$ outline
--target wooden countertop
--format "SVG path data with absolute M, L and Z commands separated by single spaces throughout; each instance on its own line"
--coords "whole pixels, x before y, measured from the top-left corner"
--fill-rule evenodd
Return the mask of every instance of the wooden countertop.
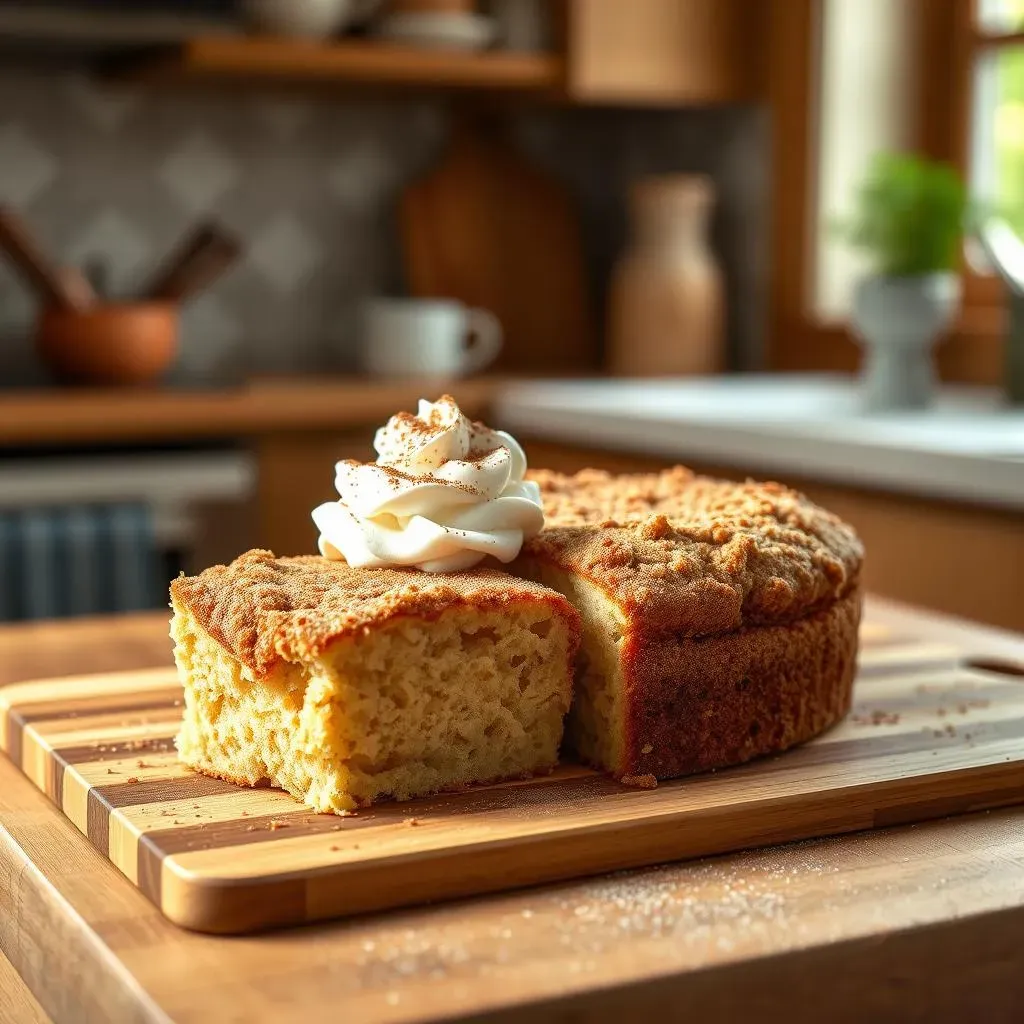
M 1014 1020 L 1024 998 L 1024 807 L 723 857 L 429 908 L 254 937 L 226 939 L 187 933 L 169 924 L 0 756 L 0 946 L 54 1021 L 70 1021 L 307 1021 L 566 1021 L 784 1019 L 791 1021 Z M 147 615 L 119 619 L 0 627 L 0 681 L 167 664 L 166 617 Z M 899 631 L 964 643 L 1024 663 L 1024 640 L 873 601 L 867 619 Z
M 417 380 L 388 382 L 351 377 L 259 380 L 231 389 L 218 391 L 191 391 L 164 389 L 55 389 L 0 392 L 0 445 L 124 443 L 227 437 L 311 430 L 337 430 L 381 422 L 398 409 L 414 407 L 420 397 L 436 397 L 423 392 L 429 385 Z M 499 383 L 492 377 L 434 384 L 433 391 L 449 390 L 470 415 L 481 414 Z

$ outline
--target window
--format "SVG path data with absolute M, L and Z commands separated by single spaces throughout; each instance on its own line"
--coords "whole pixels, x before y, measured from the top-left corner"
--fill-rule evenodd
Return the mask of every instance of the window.
M 978 207 L 1004 216 L 1024 239 L 1024 0 L 952 0 L 948 21 L 932 28 L 947 35 L 945 50 L 930 54 L 922 41 L 922 22 L 941 18 L 945 0 L 820 0 L 819 97 L 817 113 L 816 247 L 812 261 L 812 313 L 823 322 L 843 321 L 848 314 L 853 287 L 865 268 L 864 262 L 831 234 L 832 217 L 846 213 L 873 154 L 881 150 L 924 149 L 961 167 Z M 967 280 L 966 305 L 997 305 L 1002 298 L 996 281 Z M 990 275 L 983 256 L 969 245 L 965 276 L 986 278 Z M 939 128 L 927 139 L 929 119 Z M 947 81 L 928 86 L 928 77 Z
M 880 149 L 914 149 L 957 166 L 967 178 L 972 195 L 1002 212 L 1024 238 L 1024 0 L 770 0 L 767 94 L 773 129 L 771 282 L 767 366 L 784 370 L 854 370 L 861 355 L 846 327 L 852 285 L 863 269 L 828 230 L 831 219 L 844 213 L 872 153 Z M 937 350 L 938 366 L 945 379 L 991 384 L 1002 380 L 1006 301 L 1003 283 L 970 253 L 964 265 L 964 310 L 951 338 Z
M 1005 217 L 1024 238 L 1024 0 L 975 0 L 974 23 L 970 26 L 969 69 L 973 94 L 969 133 L 969 170 L 972 195 L 984 206 Z
M 812 311 L 823 322 L 843 321 L 848 314 L 854 285 L 865 270 L 864 260 L 836 237 L 832 229 L 834 218 L 847 215 L 859 183 L 874 153 L 915 147 L 911 73 L 906 58 L 913 45 L 912 6 L 904 0 L 822 0 L 818 78 L 820 82 L 817 115 L 816 251 L 813 266 Z

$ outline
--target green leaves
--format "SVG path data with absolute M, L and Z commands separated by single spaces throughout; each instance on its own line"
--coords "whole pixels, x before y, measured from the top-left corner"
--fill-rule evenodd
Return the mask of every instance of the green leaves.
M 878 274 L 897 277 L 921 275 L 955 269 L 958 262 L 967 212 L 964 186 L 957 172 L 951 167 L 908 154 L 881 153 L 876 156 L 858 192 L 853 216 L 839 225 L 839 232 L 851 246 L 867 253 L 873 260 Z

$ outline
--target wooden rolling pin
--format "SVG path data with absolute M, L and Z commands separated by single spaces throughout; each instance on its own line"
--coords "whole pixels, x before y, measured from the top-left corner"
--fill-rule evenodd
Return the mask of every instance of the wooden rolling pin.
M 0 207 L 0 248 L 5 251 L 28 284 L 40 297 L 46 305 L 54 308 L 77 311 L 83 311 L 95 304 L 96 297 L 87 281 L 80 272 L 70 269 L 60 269 L 53 265 L 37 245 L 21 219 L 9 208 Z
M 182 244 L 157 273 L 143 294 L 149 299 L 164 301 L 180 301 L 198 292 L 209 285 L 226 271 L 237 259 L 242 248 L 236 239 L 214 224 L 205 224 L 199 226 Z

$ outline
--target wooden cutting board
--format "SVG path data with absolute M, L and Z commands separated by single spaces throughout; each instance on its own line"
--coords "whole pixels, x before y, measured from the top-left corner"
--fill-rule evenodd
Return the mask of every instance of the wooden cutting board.
M 567 764 L 550 777 L 374 808 L 347 818 L 312 814 L 281 791 L 245 789 L 189 772 L 176 762 L 172 740 L 180 713 L 180 691 L 173 670 L 164 669 L 19 683 L 0 688 L 0 747 L 126 877 L 172 920 L 192 929 L 229 933 L 357 913 L 767 844 L 917 820 L 1024 801 L 1024 669 L 962 660 L 955 649 L 884 634 L 876 628 L 865 634 L 854 710 L 847 721 L 817 741 L 781 756 L 727 771 L 662 784 L 652 791 L 629 789 L 586 769 Z
M 490 120 L 465 116 L 456 121 L 448 147 L 439 165 L 404 191 L 399 213 L 408 289 L 414 297 L 454 298 L 492 311 L 502 324 L 506 345 L 494 366 L 508 371 L 549 372 L 593 369 L 597 362 L 596 339 L 589 302 L 578 218 L 567 191 L 558 181 L 527 161 L 500 127 Z

